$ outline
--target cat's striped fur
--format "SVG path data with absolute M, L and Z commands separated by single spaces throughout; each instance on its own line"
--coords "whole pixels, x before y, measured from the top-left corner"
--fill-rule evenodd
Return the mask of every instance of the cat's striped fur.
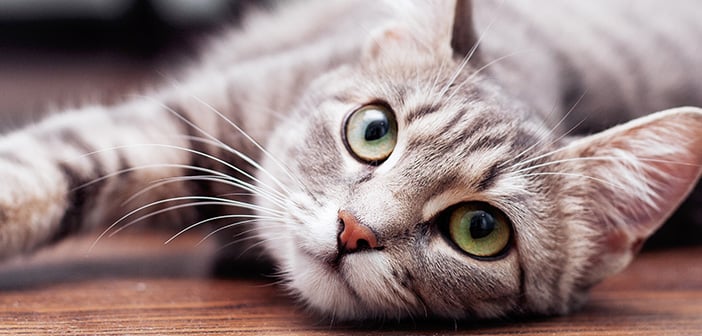
M 695 1 L 485 1 L 476 2 L 473 9 L 464 2 L 434 1 L 383 3 L 367 0 L 313 1 L 268 14 L 252 14 L 241 29 L 230 32 L 206 51 L 201 62 L 174 84 L 133 97 L 118 106 L 92 106 L 62 113 L 2 138 L 0 145 L 0 256 L 7 257 L 31 250 L 83 230 L 111 233 L 146 215 L 138 225 L 165 223 L 183 226 L 214 217 L 214 230 L 236 220 L 246 220 L 236 232 L 248 232 L 251 226 L 268 256 L 274 260 L 291 291 L 312 309 L 342 319 L 431 316 L 470 318 L 567 312 L 581 304 L 589 287 L 627 265 L 643 241 L 672 213 L 698 179 L 702 162 L 702 112 L 695 108 L 680 108 L 647 116 L 591 136 L 573 137 L 573 130 L 595 131 L 659 110 L 684 105 L 702 105 L 702 42 L 701 6 Z M 482 201 L 501 209 L 511 220 L 514 233 L 511 250 L 495 261 L 472 258 L 450 245 L 435 222 L 443 210 L 466 201 Z M 398 144 L 383 164 L 367 165 L 355 160 L 343 143 L 341 128 L 348 113 L 365 104 L 380 102 L 392 108 L 398 120 Z M 340 246 L 341 210 L 371 230 L 380 247 L 348 254 Z M 252 240 L 241 239 L 242 249 Z

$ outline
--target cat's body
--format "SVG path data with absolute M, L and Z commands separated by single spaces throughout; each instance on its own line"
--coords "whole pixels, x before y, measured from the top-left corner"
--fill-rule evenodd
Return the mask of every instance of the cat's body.
M 444 1 L 389 6 L 366 0 L 312 2 L 270 15 L 255 16 L 208 49 L 200 66 L 191 68 L 182 80 L 114 107 L 94 107 L 61 114 L 1 139 L 0 154 L 3 190 L 0 194 L 0 255 L 8 256 L 31 250 L 75 232 L 93 228 L 110 233 L 151 212 L 158 212 L 137 225 L 166 222 L 186 226 L 211 217 L 215 229 L 235 221 L 257 219 L 234 227 L 236 232 L 254 231 L 259 242 L 238 238 L 240 249 L 263 246 L 296 296 L 313 309 L 345 319 L 382 317 L 435 316 L 458 318 L 494 317 L 507 314 L 566 313 L 582 302 L 589 287 L 627 264 L 641 244 L 680 203 L 699 177 L 702 154 L 702 112 L 690 107 L 656 114 L 589 137 L 571 138 L 573 130 L 594 131 L 659 110 L 684 105 L 702 105 L 702 39 L 697 38 L 702 7 L 692 1 L 636 1 L 590 1 L 565 4 L 559 1 L 480 1 L 472 11 L 460 1 L 454 20 L 454 4 Z M 495 251 L 464 240 L 489 237 L 495 232 L 503 234 Z M 463 229 L 464 216 L 479 213 L 486 227 Z M 202 205 L 160 210 L 173 205 L 192 203 Z M 124 208 L 120 202 L 139 192 Z

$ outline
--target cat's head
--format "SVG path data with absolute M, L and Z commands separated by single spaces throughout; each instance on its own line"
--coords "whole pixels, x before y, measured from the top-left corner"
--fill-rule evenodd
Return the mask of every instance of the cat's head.
M 277 262 L 291 292 L 314 310 L 342 319 L 422 317 L 479 318 L 528 313 L 564 313 L 580 304 L 590 286 L 627 265 L 643 241 L 660 225 L 695 184 L 702 162 L 702 112 L 689 108 L 660 113 L 584 138 L 563 137 L 561 131 L 548 126 L 488 78 L 484 60 L 474 48 L 478 39 L 472 30 L 470 7 L 460 0 L 455 10 L 430 10 L 423 20 L 434 18 L 434 25 L 393 25 L 369 37 L 359 64 L 338 69 L 315 82 L 295 113 L 278 127 L 269 145 L 261 178 L 263 183 L 281 191 L 259 198 L 259 203 L 270 209 L 260 213 L 273 219 L 258 226 L 258 233 Z

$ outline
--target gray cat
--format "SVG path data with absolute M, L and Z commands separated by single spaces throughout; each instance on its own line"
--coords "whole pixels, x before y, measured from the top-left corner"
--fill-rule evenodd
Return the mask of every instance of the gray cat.
M 231 31 L 207 49 L 198 65 L 189 69 L 178 82 L 134 97 L 116 106 L 90 106 L 58 114 L 0 139 L 0 256 L 7 257 L 30 251 L 78 232 L 92 230 L 108 234 L 132 225 L 176 224 L 186 229 L 211 223 L 213 236 L 234 229 L 239 250 L 255 251 L 261 246 L 294 296 L 316 312 L 341 320 L 402 317 L 491 318 L 509 315 L 568 313 L 582 304 L 590 287 L 626 266 L 644 242 L 686 198 L 700 176 L 702 161 L 702 109 L 675 106 L 702 105 L 702 6 L 694 0 L 506 1 L 423 1 L 383 2 L 362 0 L 290 3 L 273 13 L 252 13 L 239 30 Z

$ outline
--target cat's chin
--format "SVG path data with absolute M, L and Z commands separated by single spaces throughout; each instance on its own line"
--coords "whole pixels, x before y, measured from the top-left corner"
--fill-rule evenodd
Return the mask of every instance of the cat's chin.
M 312 310 L 335 320 L 359 320 L 385 318 L 401 319 L 414 315 L 421 304 L 411 292 L 397 279 L 398 275 L 392 268 L 389 260 L 381 252 L 369 251 L 346 255 L 335 260 L 321 259 L 301 251 L 296 251 L 295 255 L 290 261 L 288 276 L 290 277 L 288 283 L 293 292 Z
M 350 320 L 357 319 L 363 319 L 368 313 L 363 308 L 350 286 L 334 264 L 325 260 L 321 260 L 301 251 L 296 251 L 289 256 L 286 274 L 289 288 L 307 307 L 316 313 L 324 315 L 334 319 Z

